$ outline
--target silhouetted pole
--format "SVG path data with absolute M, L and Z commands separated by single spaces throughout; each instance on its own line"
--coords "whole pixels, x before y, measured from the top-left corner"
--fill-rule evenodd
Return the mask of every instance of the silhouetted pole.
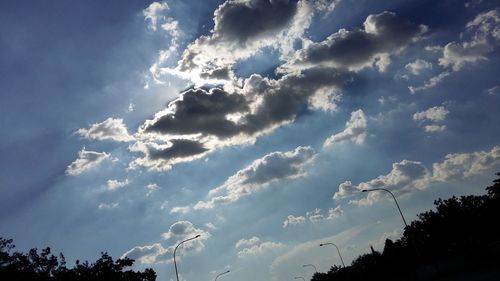
M 333 243 L 323 243 L 318 246 L 331 245 L 335 246 L 335 248 L 336 248 L 342 264 L 344 268 L 345 266 L 345 265 L 339 249 L 337 245 Z
M 306 281 L 304 277 L 294 277 L 294 279 L 303 279 L 303 281 Z
M 400 207 L 396 199 L 396 198 L 392 192 L 386 189 L 382 188 L 375 188 L 373 189 L 363 189 L 362 192 L 379 191 L 379 190 L 387 192 L 392 196 L 399 212 L 406 228 L 408 225 L 404 217 Z M 415 240 L 415 239 L 412 234 L 410 234 L 411 244 L 412 244 L 418 260 L 421 261 L 421 258 L 420 253 L 416 245 Z
M 316 267 L 312 264 L 305 264 L 307 265 L 303 265 L 303 267 L 313 267 L 316 273 L 318 272 Z
M 226 274 L 230 272 L 229 270 L 226 271 L 221 273 L 216 276 L 214 281 L 217 281 L 218 277 L 220 277 L 222 275 Z
M 403 221 L 406 227 L 408 226 L 402 212 L 396 199 L 393 193 L 390 191 L 386 189 L 382 188 L 375 188 L 373 189 L 363 189 L 362 192 L 379 191 L 379 190 L 388 192 L 393 198 L 396 205 Z
M 182 241 L 175 247 L 173 255 L 175 271 L 176 275 L 177 281 L 179 281 L 178 272 L 176 261 L 176 251 L 179 246 L 184 243 L 189 241 L 200 237 L 202 235 L 196 235 L 196 236 Z

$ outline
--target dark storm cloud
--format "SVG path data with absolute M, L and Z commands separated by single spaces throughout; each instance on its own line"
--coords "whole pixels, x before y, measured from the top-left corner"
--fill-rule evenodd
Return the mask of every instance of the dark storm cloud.
M 310 98 L 316 94 L 319 89 L 326 87 L 340 88 L 349 78 L 348 74 L 342 72 L 333 68 L 316 68 L 305 70 L 298 75 L 287 75 L 277 81 L 264 78 L 265 86 L 261 84 L 260 86 L 265 88 L 263 93 L 258 93 L 263 95 L 262 102 L 255 113 L 245 117 L 245 122 L 244 131 L 249 134 L 254 134 L 273 126 L 289 121 L 293 121 L 298 113 L 306 109 L 310 104 Z M 329 103 L 326 99 L 324 102 Z
M 329 64 L 339 67 L 345 67 L 349 69 L 354 70 L 371 65 L 375 62 L 375 59 L 382 59 L 382 56 L 396 52 L 417 38 L 426 31 L 426 27 L 422 25 L 416 25 L 405 20 L 390 12 L 385 11 L 379 14 L 368 16 L 364 23 L 364 29 L 349 31 L 342 29 L 328 37 L 325 41 L 311 44 L 310 46 L 300 52 L 297 59 L 287 66 L 300 65 L 306 65 Z
M 182 72 L 196 69 L 206 74 L 211 70 L 230 67 L 237 61 L 250 57 L 265 46 L 275 46 L 284 44 L 286 40 L 284 34 L 293 37 L 301 36 L 304 30 L 309 24 L 308 19 L 313 11 L 305 1 L 271 0 L 247 0 L 243 1 L 229 0 L 219 6 L 214 13 L 214 28 L 210 35 L 200 36 L 185 49 L 182 55 L 182 59 L 178 62 L 178 70 Z M 299 26 L 292 26 L 297 21 L 304 22 Z
M 248 108 L 244 96 L 237 94 L 230 94 L 218 88 L 215 88 L 208 91 L 201 89 L 191 89 L 181 94 L 179 98 L 169 103 L 167 110 L 167 114 L 145 124 L 143 128 L 145 132 L 154 132 L 173 135 L 177 134 L 182 135 L 197 134 L 199 133 L 224 137 L 232 136 L 238 133 L 238 129 L 235 123 L 226 118 L 227 114 L 246 111 Z
M 169 170 L 173 164 L 192 161 L 204 156 L 209 149 L 204 147 L 204 144 L 198 141 L 183 139 L 172 139 L 166 144 L 160 144 L 153 142 L 146 142 L 138 141 L 129 147 L 129 150 L 133 152 L 139 152 L 145 155 L 141 158 L 138 158 L 128 165 L 132 170 L 138 166 L 144 166 L 156 170 Z
M 255 0 L 251 1 L 227 1 L 218 8 L 214 14 L 214 20 L 215 24 L 214 31 L 214 36 L 224 38 L 225 40 L 236 41 L 240 43 L 244 43 L 248 40 L 261 35 L 271 33 L 284 27 L 291 21 L 297 10 L 297 2 L 293 1 L 283 0 L 279 1 L 275 0 Z
M 221 139 L 241 134 L 251 136 L 280 123 L 293 120 L 297 114 L 307 108 L 309 104 L 309 98 L 315 94 L 319 88 L 341 86 L 347 79 L 347 75 L 332 68 L 317 68 L 304 70 L 300 75 L 287 75 L 279 80 L 264 78 L 258 75 L 254 75 L 246 81 L 254 85 L 244 94 L 229 93 L 216 88 L 206 91 L 202 89 L 191 89 L 183 93 L 180 97 L 169 104 L 165 115 L 156 118 L 145 123 L 141 129 L 146 133 L 154 132 L 169 135 L 184 135 L 201 134 L 205 136 L 213 136 Z M 229 120 L 227 114 L 240 113 L 242 117 L 236 122 Z M 251 111 L 252 103 L 258 100 Z
M 376 63 L 380 70 L 389 63 L 389 56 L 398 52 L 424 32 L 426 27 L 413 24 L 389 12 L 368 16 L 364 23 L 364 29 L 352 31 L 341 30 L 320 43 L 314 43 L 298 53 L 297 59 L 283 66 L 285 74 L 279 79 L 271 79 L 255 74 L 241 82 L 234 82 L 234 92 L 230 93 L 216 88 L 210 90 L 192 89 L 182 93 L 181 97 L 171 102 L 163 112 L 157 114 L 153 120 L 147 120 L 141 128 L 140 134 L 154 133 L 171 141 L 180 138 L 189 139 L 193 142 L 190 147 L 201 148 L 186 151 L 182 156 L 185 161 L 199 158 L 216 149 L 226 146 L 251 142 L 261 135 L 269 133 L 281 125 L 293 122 L 300 113 L 310 109 L 334 110 L 339 97 L 339 92 L 343 85 L 349 82 L 355 70 Z M 272 2 L 264 1 L 242 2 L 229 1 L 222 5 L 215 16 L 223 19 L 226 12 L 224 5 L 239 7 L 236 11 L 245 11 L 251 7 L 258 9 L 267 5 L 285 5 L 285 2 Z M 168 166 L 179 161 L 178 157 L 168 152 L 161 157 Z M 223 30 L 216 25 L 213 38 Z M 147 152 L 151 161 L 159 158 L 152 158 L 151 152 Z M 151 163 L 149 166 L 158 166 Z M 247 38 L 248 34 L 241 37 Z
M 207 72 L 202 72 L 200 75 L 201 78 L 206 79 L 226 80 L 231 80 L 232 77 L 234 77 L 234 74 L 230 68 L 226 67 L 221 67 L 221 68 L 205 71 Z
M 170 103 L 166 109 L 152 120 L 147 120 L 141 128 L 139 134 L 145 137 L 151 133 L 161 138 L 165 137 L 173 144 L 168 147 L 152 143 L 135 143 L 129 150 L 144 153 L 146 157 L 135 160 L 135 164 L 160 169 L 169 169 L 173 163 L 185 162 L 200 158 L 209 152 L 227 145 L 234 145 L 251 142 L 261 135 L 268 133 L 283 124 L 292 122 L 299 113 L 315 105 L 310 101 L 314 96 L 322 104 L 332 103 L 336 94 L 335 89 L 339 89 L 349 78 L 349 74 L 333 68 L 320 68 L 307 69 L 298 74 L 288 74 L 277 80 L 262 77 L 258 75 L 253 75 L 244 81 L 244 86 L 231 94 L 217 88 L 208 91 L 201 89 L 191 89 L 185 92 L 177 99 Z M 322 89 L 330 91 L 325 95 Z
M 163 149 L 153 149 L 149 150 L 151 160 L 163 159 L 178 158 L 200 154 L 208 150 L 202 146 L 204 145 L 195 141 L 183 139 L 175 139 L 171 141 L 172 145 L 170 147 Z

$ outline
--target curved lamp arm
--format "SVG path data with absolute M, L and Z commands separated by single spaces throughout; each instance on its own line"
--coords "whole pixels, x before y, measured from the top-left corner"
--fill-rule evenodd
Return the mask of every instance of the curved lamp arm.
M 220 273 L 216 276 L 214 281 L 215 281 L 222 275 L 226 274 L 230 272 L 228 269 L 227 271 Z
M 176 252 L 178 247 L 182 244 L 189 241 L 200 237 L 202 235 L 195 235 L 197 236 L 184 240 L 177 244 L 177 246 L 175 247 L 173 255 L 174 263 L 175 270 L 177 281 L 179 281 L 178 272 L 176 261 Z
M 343 266 L 344 268 L 345 266 L 345 265 L 339 249 L 337 245 L 333 243 L 323 243 L 318 246 L 331 245 L 335 246 L 335 249 L 336 247 L 338 253 Z
M 383 191 L 387 192 L 392 196 L 400 214 L 404 223 L 406 227 L 408 226 L 401 210 L 395 196 L 394 195 L 390 190 L 383 188 L 376 188 L 372 189 L 363 189 L 361 192 L 381 191 Z

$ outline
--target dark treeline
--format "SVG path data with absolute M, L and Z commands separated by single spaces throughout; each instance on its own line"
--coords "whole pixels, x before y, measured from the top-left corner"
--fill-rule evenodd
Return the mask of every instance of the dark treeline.
M 350 266 L 342 267 L 334 266 L 326 273 L 317 273 L 313 276 L 312 281 L 397 280 L 500 280 L 500 177 L 492 185 L 486 188 L 487 194 L 478 196 L 474 195 L 454 197 L 445 200 L 439 199 L 434 202 L 436 209 L 419 214 L 418 219 L 412 222 L 405 230 L 401 238 L 396 241 L 386 240 L 382 253 L 375 251 L 362 255 L 355 259 Z
M 142 272 L 123 269 L 132 266 L 134 261 L 128 258 L 113 260 L 113 258 L 106 253 L 102 253 L 100 258 L 96 261 L 92 263 L 86 261 L 82 263 L 77 260 L 75 266 L 71 268 L 66 267 L 66 261 L 62 253 L 57 257 L 53 255 L 48 247 L 38 253 L 37 249 L 32 249 L 26 254 L 21 252 L 13 251 L 14 246 L 12 239 L 5 239 L 0 237 L 0 280 L 5 281 L 19 281 L 23 280 L 42 281 L 64 281 L 68 280 L 83 281 L 112 281 L 116 280 L 139 281 L 151 281 L 156 280 L 156 273 L 151 269 L 146 269 Z

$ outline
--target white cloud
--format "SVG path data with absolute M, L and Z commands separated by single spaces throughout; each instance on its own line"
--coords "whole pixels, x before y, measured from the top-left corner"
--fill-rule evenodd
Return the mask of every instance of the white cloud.
M 130 102 L 128 107 L 128 111 L 131 112 L 133 112 L 135 109 L 135 104 L 131 102 Z
M 146 197 L 150 196 L 152 193 L 160 188 L 156 183 L 152 183 L 154 184 L 149 184 L 144 187 L 148 190 L 146 194 Z
M 104 121 L 100 123 L 93 124 L 87 129 L 82 128 L 76 131 L 79 135 L 87 139 L 94 140 L 110 140 L 122 142 L 128 142 L 134 140 L 134 138 L 128 134 L 127 129 L 122 119 L 109 118 Z
M 446 181 L 454 179 L 460 179 L 483 173 L 500 167 L 500 146 L 494 146 L 491 151 L 483 151 L 468 153 L 459 153 L 449 154 L 445 156 L 445 160 L 442 162 L 433 164 L 433 180 L 438 181 Z
M 443 132 L 447 126 L 439 124 L 445 120 L 449 112 L 444 106 L 436 106 L 423 111 L 413 114 L 413 120 L 423 122 L 428 122 L 432 123 L 424 126 L 425 131 L 431 133 Z
M 145 188 L 151 191 L 158 190 L 159 188 L 158 184 L 154 183 L 150 184 L 149 184 L 145 186 Z
M 341 1 L 342 0 L 315 0 L 317 1 L 312 1 L 314 5 L 315 8 L 321 11 L 324 11 L 328 13 L 333 11 L 336 7 Z
M 164 2 L 161 3 L 157 2 L 152 2 L 147 8 L 143 10 L 143 15 L 145 19 L 145 20 L 149 20 L 149 24 L 148 26 L 151 30 L 156 31 L 158 22 L 160 20 L 164 17 L 162 14 L 163 11 L 169 10 L 169 6 Z
M 349 180 L 339 185 L 339 190 L 334 194 L 333 198 L 337 200 L 366 194 L 366 197 L 361 199 L 353 199 L 349 202 L 360 205 L 370 205 L 388 195 L 383 192 L 373 192 L 361 193 L 362 189 L 384 188 L 392 191 L 396 196 L 406 193 L 425 189 L 436 182 L 443 182 L 451 180 L 457 180 L 500 168 L 500 147 L 496 146 L 490 151 L 483 151 L 467 153 L 446 154 L 444 162 L 432 163 L 432 171 L 430 171 L 420 162 L 405 160 L 398 163 L 394 163 L 390 173 L 386 175 L 381 175 L 374 179 L 354 185 Z
M 365 189 L 383 188 L 391 190 L 396 194 L 403 194 L 418 189 L 424 189 L 428 183 L 424 180 L 429 176 L 429 172 L 425 166 L 420 162 L 405 160 L 393 164 L 391 172 L 389 174 L 380 176 L 367 182 L 363 182 L 357 185 L 353 185 L 349 180 L 339 185 L 339 190 L 334 194 L 333 198 L 337 200 L 348 197 L 359 195 L 361 196 L 361 191 Z M 369 205 L 379 200 L 385 196 L 384 192 L 368 192 L 366 198 L 355 200 L 351 200 L 350 203 L 354 203 L 360 205 Z
M 494 87 L 487 89 L 487 93 L 491 95 L 496 95 L 500 94 L 500 86 L 494 86 Z
M 211 237 L 211 235 L 208 231 L 195 227 L 191 222 L 187 221 L 178 221 L 170 226 L 169 230 L 161 235 L 163 239 L 170 241 L 175 245 L 184 240 L 200 235 L 201 236 L 197 238 L 184 244 L 183 245 L 182 252 L 188 253 L 191 252 L 199 252 L 204 249 L 205 246 L 203 242 Z
M 313 223 L 317 223 L 322 222 L 328 220 L 333 220 L 339 217 L 343 214 L 343 210 L 342 210 L 340 205 L 334 208 L 330 208 L 326 214 L 322 213 L 318 208 L 313 211 L 307 212 L 305 216 L 297 216 L 289 215 L 283 223 L 283 228 L 285 228 L 292 225 L 296 225 L 304 223 L 308 220 Z
M 425 69 L 426 70 L 432 69 L 432 63 L 429 62 L 421 59 L 418 59 L 411 63 L 408 63 L 405 67 L 405 69 L 409 71 L 410 73 L 414 75 L 418 75 L 422 73 Z
M 138 261 L 143 264 L 147 264 L 172 263 L 172 255 L 175 247 L 180 241 L 200 235 L 200 237 L 191 241 L 185 242 L 177 251 L 177 257 L 180 258 L 189 253 L 196 252 L 200 252 L 204 247 L 203 241 L 207 240 L 211 236 L 209 232 L 201 229 L 195 228 L 191 222 L 187 221 L 178 221 L 171 225 L 168 232 L 162 234 L 163 238 L 170 241 L 173 245 L 166 248 L 159 243 L 156 243 L 152 245 L 140 246 L 135 247 L 123 254 L 121 258 L 128 257 Z M 215 229 L 210 227 L 208 228 Z
M 330 208 L 328 211 L 328 216 L 325 218 L 330 220 L 340 217 L 343 213 L 343 209 L 342 211 L 341 206 L 338 206 L 334 208 Z
M 235 174 L 227 179 L 225 183 L 209 192 L 207 201 L 200 201 L 194 207 L 194 209 L 210 209 L 222 204 L 226 204 L 235 202 L 246 196 L 264 189 L 272 184 L 282 180 L 299 178 L 307 175 L 304 168 L 315 159 L 316 155 L 315 151 L 310 147 L 297 147 L 295 150 L 286 152 L 273 152 L 255 161 L 247 167 L 239 171 Z
M 304 216 L 298 216 L 288 215 L 288 216 L 284 222 L 283 223 L 283 228 L 285 228 L 289 226 L 290 225 L 296 225 L 304 223 L 306 219 L 305 218 Z
M 475 32 L 474 37 L 477 40 L 486 40 L 490 37 L 498 42 L 500 39 L 500 9 L 498 8 L 496 9 L 481 13 L 476 16 L 471 22 L 467 23 L 466 28 L 467 30 Z
M 367 128 L 367 121 L 363 111 L 361 109 L 352 112 L 351 115 L 350 120 L 346 122 L 345 129 L 341 132 L 333 135 L 326 139 L 323 145 L 325 147 L 330 147 L 337 143 L 341 143 L 345 141 L 353 141 L 357 144 L 363 144 L 367 134 L 366 132 Z
M 83 148 L 78 154 L 78 158 L 72 163 L 67 167 L 66 172 L 69 175 L 78 175 L 86 171 L 96 167 L 105 160 L 110 158 L 111 154 L 104 152 L 98 152 L 86 150 Z
M 113 202 L 115 203 L 101 203 L 98 205 L 98 209 L 113 209 L 119 206 L 119 203 Z
M 408 89 L 410 90 L 411 94 L 414 94 L 420 91 L 424 91 L 434 87 L 441 83 L 443 79 L 450 75 L 451 73 L 447 71 L 442 72 L 436 76 L 432 77 L 421 86 L 409 86 Z
M 127 186 L 129 183 L 128 179 L 124 179 L 126 180 L 120 182 L 119 180 L 108 180 L 107 183 L 107 189 L 110 190 L 114 190 Z
M 472 1 L 468 1 L 464 3 L 464 5 L 466 8 L 470 8 L 475 7 L 479 5 L 484 1 L 482 0 L 470 0 Z
M 438 46 L 429 46 L 425 49 L 433 52 L 438 51 L 442 51 L 442 57 L 438 59 L 440 65 L 446 68 L 450 68 L 454 71 L 458 71 L 468 64 L 474 64 L 479 62 L 488 60 L 487 55 L 494 50 L 494 45 L 498 45 L 500 38 L 500 9 L 496 9 L 490 11 L 478 14 L 471 22 L 467 23 L 465 33 L 461 33 L 461 38 L 466 37 L 469 39 L 459 42 L 450 42 L 442 48 Z M 431 78 L 421 86 L 409 86 L 409 90 L 413 94 L 419 91 L 427 90 L 439 84 L 443 79 L 451 74 L 450 70 L 446 70 L 436 76 Z
M 142 264 L 152 264 L 163 263 L 171 260 L 172 254 L 173 252 L 171 248 L 164 248 L 160 243 L 156 243 L 152 245 L 142 246 L 137 246 L 128 251 L 121 256 L 122 259 L 127 257 L 136 261 Z
M 452 42 L 445 45 L 443 53 L 443 57 L 439 59 L 439 65 L 446 67 L 451 67 L 454 71 L 458 71 L 468 63 L 474 63 L 487 60 L 487 54 L 493 51 L 491 45 L 486 42 L 481 41 L 477 42 L 473 41 L 471 42 L 464 42 L 460 43 Z
M 235 246 L 239 250 L 237 254 L 239 258 L 244 258 L 253 256 L 260 255 L 280 249 L 284 247 L 285 245 L 281 243 L 271 242 L 263 242 L 257 237 L 255 236 L 249 239 L 242 239 L 237 242 Z
M 343 214 L 343 211 L 340 206 L 337 206 L 337 207 L 329 209 L 327 214 L 322 214 L 321 209 L 315 209 L 314 211 L 306 213 L 306 216 L 309 220 L 310 221 L 314 223 L 318 223 L 327 220 L 331 220 L 335 219 L 339 217 Z
M 493 45 L 498 43 L 500 39 L 500 8 L 486 12 L 480 13 L 470 22 L 466 26 L 466 32 L 472 35 L 470 41 L 456 42 L 449 42 L 444 48 L 443 53 L 443 57 L 439 59 L 439 64 L 445 67 L 451 67 L 454 71 L 458 71 L 465 66 L 465 65 L 487 60 L 486 55 L 492 52 L 494 49 Z
M 260 242 L 260 240 L 258 237 L 254 236 L 248 239 L 241 239 L 236 242 L 235 247 L 236 249 L 246 246 L 252 246 Z
M 204 225 L 209 229 L 214 230 L 218 228 L 213 224 L 214 223 L 209 222 Z
M 443 48 L 442 46 L 436 45 L 428 45 L 430 46 L 425 46 L 424 49 L 429 52 L 437 53 L 438 52 L 442 52 Z
M 423 120 L 423 121 L 427 120 L 435 122 L 439 122 L 444 121 L 447 116 L 450 112 L 443 106 L 435 106 L 424 111 L 418 112 L 413 115 L 413 119 L 419 121 L 419 120 Z
M 424 128 L 425 132 L 433 133 L 444 132 L 446 129 L 446 125 L 438 125 L 434 124 L 432 125 L 425 125 Z
M 184 214 L 189 213 L 189 212 L 191 209 L 191 207 L 187 206 L 179 206 L 171 208 L 170 213 L 173 214 L 177 213 Z

